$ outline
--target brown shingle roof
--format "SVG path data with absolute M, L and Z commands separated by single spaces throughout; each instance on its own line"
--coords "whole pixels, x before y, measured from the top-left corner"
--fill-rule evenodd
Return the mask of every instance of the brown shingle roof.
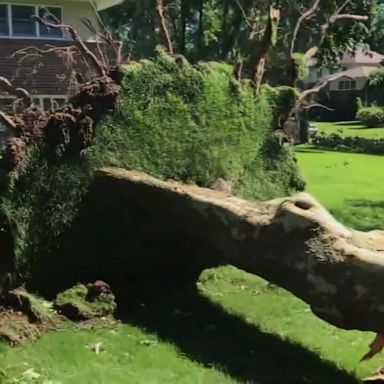
M 14 39 L 0 38 L 0 75 L 9 79 L 14 86 L 26 88 L 31 94 L 62 95 L 66 95 L 68 91 L 70 72 L 69 68 L 65 64 L 65 59 L 58 57 L 57 53 L 52 53 L 38 57 L 30 57 L 20 60 L 20 55 L 16 57 L 12 57 L 13 53 L 28 46 L 33 46 L 41 49 L 45 49 L 49 46 L 67 47 L 72 45 L 71 41 L 46 40 L 30 39 Z M 85 71 L 86 68 L 81 58 L 75 68 L 80 72 Z M 94 46 L 94 44 L 89 45 Z

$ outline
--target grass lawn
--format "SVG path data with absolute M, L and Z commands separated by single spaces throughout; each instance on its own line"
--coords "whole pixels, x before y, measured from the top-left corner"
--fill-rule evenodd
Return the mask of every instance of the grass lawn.
M 374 128 L 367 128 L 358 122 L 338 122 L 334 123 L 320 122 L 315 122 L 314 125 L 318 128 L 319 132 L 323 132 L 328 135 L 334 133 L 339 135 L 343 137 L 356 136 L 367 138 L 384 138 L 384 127 Z
M 378 156 L 319 150 L 306 146 L 295 149 L 301 169 L 308 183 L 308 190 L 340 220 L 345 224 L 361 230 L 384 229 L 384 156 Z
M 364 377 L 371 374 L 380 364 L 379 357 L 368 363 L 358 364 L 359 358 L 366 352 L 373 335 L 369 333 L 343 331 L 327 324 L 314 316 L 306 304 L 281 289 L 269 285 L 263 280 L 231 267 L 221 267 L 203 272 L 196 286 L 189 288 L 173 288 L 162 294 L 157 286 L 141 305 L 124 313 L 124 323 L 117 328 L 92 331 L 67 331 L 46 335 L 36 343 L 19 348 L 4 347 L 0 357 L 0 384 L 18 383 L 61 384 L 179 383 L 224 384 L 228 383 L 293 384 L 305 383 L 328 384 L 358 383 L 357 377 Z M 101 342 L 104 350 L 98 355 L 88 347 Z

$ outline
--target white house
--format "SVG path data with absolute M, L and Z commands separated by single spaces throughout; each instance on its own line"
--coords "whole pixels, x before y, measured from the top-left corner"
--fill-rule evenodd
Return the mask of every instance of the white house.
M 310 63 L 309 70 L 309 75 L 304 80 L 304 84 L 308 86 L 318 83 L 326 79 L 329 79 L 329 86 L 328 90 L 333 92 L 353 90 L 362 90 L 365 86 L 369 75 L 383 64 L 384 64 L 384 55 L 371 51 L 364 51 L 360 49 L 355 52 L 355 55 L 344 54 L 338 66 L 332 67 L 330 68 L 318 67 L 315 60 Z

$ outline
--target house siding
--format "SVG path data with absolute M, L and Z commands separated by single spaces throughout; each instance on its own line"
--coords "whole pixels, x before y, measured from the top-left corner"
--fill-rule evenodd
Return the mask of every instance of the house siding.
M 33 46 L 42 49 L 46 49 L 46 45 L 51 45 L 59 47 L 71 45 L 67 41 L 30 39 L 27 43 L 25 39 L 0 39 L 0 76 L 6 77 L 17 87 L 22 87 L 26 89 L 33 95 L 67 95 L 71 72 L 68 66 L 66 57 L 60 57 L 55 53 L 45 54 L 39 57 L 32 57 L 29 59 L 20 60 L 21 56 L 16 57 L 12 57 L 13 53 L 28 46 Z M 76 70 L 81 73 L 85 73 L 88 69 L 84 64 L 81 57 L 78 55 L 74 57 L 76 63 L 74 66 Z M 95 43 L 87 43 L 91 49 L 95 49 Z
M 78 73 L 83 73 L 89 70 L 80 55 L 74 55 L 75 64 L 70 64 L 71 59 L 63 55 L 60 56 L 56 53 L 44 54 L 40 56 L 32 56 L 22 60 L 22 55 L 12 56 L 15 52 L 30 46 L 36 47 L 40 49 L 47 49 L 48 46 L 63 47 L 73 46 L 73 43 L 68 35 L 61 39 L 31 38 L 24 38 L 0 36 L 0 75 L 7 78 L 17 87 L 21 87 L 27 89 L 32 95 L 37 96 L 43 95 L 46 96 L 64 96 L 68 95 L 71 75 L 71 70 L 75 68 Z M 89 2 L 54 0 L 31 1 L 25 0 L 15 0 L 7 2 L 0 1 L 0 3 L 48 6 L 60 6 L 62 9 L 62 18 L 63 23 L 73 26 L 90 48 L 96 52 L 96 45 L 91 32 L 81 23 L 81 18 L 87 18 L 93 21 L 97 21 L 93 10 Z
M 361 90 L 364 88 L 367 81 L 367 78 L 358 78 L 352 79 L 348 77 L 342 77 L 329 83 L 329 90 L 331 91 L 335 91 L 339 92 L 343 91 L 339 89 L 339 85 L 340 81 L 356 81 L 356 88 L 353 90 Z

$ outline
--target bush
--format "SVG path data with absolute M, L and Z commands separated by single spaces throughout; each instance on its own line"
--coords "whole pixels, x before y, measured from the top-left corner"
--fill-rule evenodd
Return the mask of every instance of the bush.
M 336 150 L 340 151 L 362 153 L 378 155 L 384 155 L 384 139 L 370 139 L 359 137 L 342 137 L 336 134 L 328 135 L 322 135 L 315 138 L 312 142 L 316 147 L 322 148 Z
M 384 109 L 381 107 L 375 106 L 371 106 L 373 107 L 364 107 L 359 109 L 357 113 L 356 117 L 361 123 L 367 127 L 375 127 L 380 125 L 384 123 Z

